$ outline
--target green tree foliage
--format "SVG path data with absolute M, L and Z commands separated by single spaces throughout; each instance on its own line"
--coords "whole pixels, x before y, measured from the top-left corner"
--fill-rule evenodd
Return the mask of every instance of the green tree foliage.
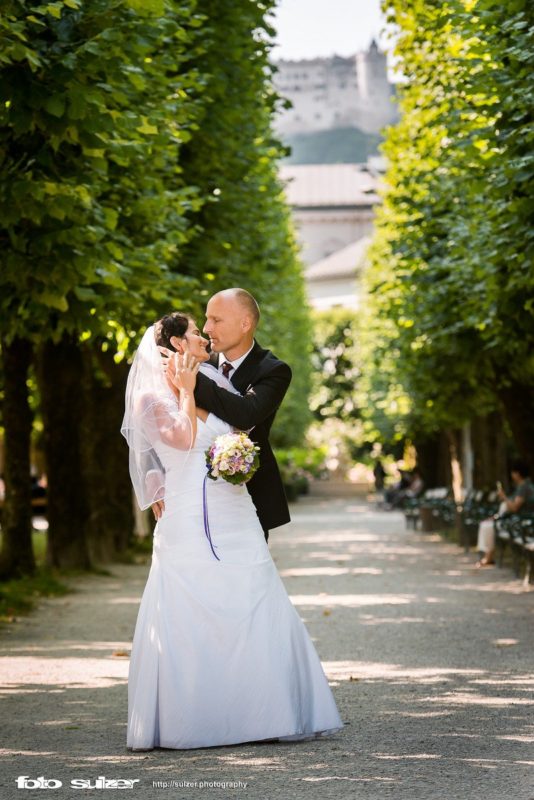
M 237 283 L 247 284 L 259 296 L 264 314 L 264 338 L 293 362 L 301 353 L 309 334 L 301 275 L 287 210 L 276 174 L 281 148 L 269 128 L 275 97 L 271 86 L 267 60 L 272 32 L 264 18 L 274 3 L 248 2 L 108 2 L 97 0 L 31 4 L 10 0 L 0 21 L 2 41 L 0 103 L 0 208 L 3 267 L 0 279 L 4 335 L 14 335 L 17 324 L 25 335 L 60 337 L 64 330 L 106 332 L 109 319 L 131 327 L 135 320 L 146 322 L 172 304 L 199 310 L 213 289 Z M 293 345 L 287 341 L 287 314 L 292 318 Z M 306 395 L 306 381 L 296 376 L 299 394 Z
M 531 184 L 534 167 L 532 106 L 534 98 L 533 80 L 534 34 L 531 4 L 524 0 L 504 4 L 489 0 L 453 0 L 443 3 L 385 1 L 383 6 L 398 33 L 396 53 L 406 80 L 400 93 L 401 122 L 389 130 L 384 148 L 389 164 L 369 277 L 371 316 L 368 326 L 368 347 L 374 347 L 375 368 L 369 380 L 387 407 L 395 397 L 410 396 L 405 415 L 406 429 L 411 433 L 456 426 L 503 404 L 519 449 L 530 456 L 534 437 L 534 361 L 531 354 L 534 337 L 534 273 Z
M 187 99 L 196 77 L 182 68 L 185 55 L 194 46 L 191 23 L 192 3 L 72 1 L 45 4 L 3 0 L 0 21 L 0 206 L 2 258 L 0 315 L 6 337 L 16 334 L 60 337 L 63 331 L 105 330 L 110 316 L 119 319 L 126 305 L 131 317 L 142 314 L 169 294 L 179 277 L 169 267 L 186 235 L 185 211 L 195 202 L 196 191 L 180 182 L 176 151 L 187 136 L 194 114 L 194 102 Z
M 257 339 L 293 366 L 293 381 L 277 419 L 273 433 L 277 445 L 284 447 L 300 444 L 308 422 L 309 362 L 311 339 L 302 275 L 282 188 L 277 178 L 278 162 L 284 151 L 271 132 L 271 119 L 276 99 L 271 83 L 271 70 L 268 59 L 273 32 L 265 19 L 276 3 L 227 0 L 198 0 L 197 9 L 206 17 L 201 48 L 187 65 L 204 76 L 205 88 L 197 121 L 198 128 L 183 151 L 180 162 L 186 184 L 198 187 L 205 202 L 200 210 L 189 215 L 196 232 L 181 257 L 181 269 L 201 277 L 206 298 L 215 290 L 230 286 L 243 286 L 257 297 L 263 314 Z
M 176 153 L 194 118 L 194 101 L 189 101 L 187 92 L 197 85 L 196 77 L 182 68 L 185 52 L 194 47 L 195 26 L 192 22 L 192 3 L 73 1 L 44 4 L 3 1 L 0 28 L 0 239 L 2 246 L 2 269 L 0 273 L 0 333 L 5 362 L 17 363 L 11 351 L 27 339 L 38 344 L 40 384 L 49 488 L 49 562 L 87 567 L 91 510 L 87 504 L 80 428 L 85 409 L 77 400 L 82 361 L 76 347 L 80 337 L 115 338 L 117 322 L 133 327 L 169 295 L 172 286 L 191 284 L 169 268 L 187 233 L 186 213 L 198 194 L 180 181 Z M 14 491 L 6 493 L 7 518 L 12 523 L 3 534 L 3 570 L 9 572 L 30 561 L 19 543 L 30 543 L 27 519 Z M 27 376 L 11 372 L 5 390 L 6 472 L 14 473 L 28 451 L 29 427 L 16 438 L 9 435 L 18 425 L 11 396 Z M 24 536 L 19 536 L 18 513 L 27 528 Z M 108 475 L 107 486 L 112 491 L 114 475 Z M 128 506 L 122 523 L 128 525 Z
M 361 366 L 359 362 L 357 343 L 358 335 L 357 316 L 351 308 L 333 308 L 325 311 L 315 311 L 312 317 L 314 329 L 314 348 L 312 357 L 313 375 L 313 390 L 310 404 L 314 419 L 320 422 L 328 418 L 336 418 L 348 422 L 358 419 L 361 414 L 356 402 L 356 394 L 355 387 L 361 376 Z
M 92 442 L 110 442 L 109 428 L 118 429 L 117 402 L 126 371 L 113 363 L 133 350 L 141 330 L 157 316 L 173 308 L 200 313 L 211 290 L 240 283 L 258 295 L 264 314 L 261 341 L 296 365 L 294 385 L 281 419 L 279 442 L 293 444 L 306 424 L 309 336 L 301 273 L 275 166 L 281 149 L 271 136 L 270 119 L 274 101 L 267 65 L 270 32 L 264 17 L 273 5 L 259 2 L 217 3 L 200 0 L 59 0 L 45 4 L 0 0 L 0 243 L 2 247 L 0 279 L 0 337 L 10 365 L 21 364 L 5 382 L 4 427 L 17 428 L 10 415 L 26 382 L 27 359 L 17 359 L 16 352 L 28 352 L 27 341 L 35 345 L 49 477 L 51 563 L 86 566 L 92 554 L 108 550 L 101 534 L 86 543 L 84 530 L 101 524 L 104 516 L 95 506 L 95 475 L 118 498 L 125 488 L 113 466 L 104 480 L 98 466 L 118 464 L 116 454 L 87 444 L 94 425 L 105 416 L 107 423 Z M 6 459 L 22 464 L 27 450 L 31 418 L 25 415 L 24 435 L 12 436 Z M 28 515 L 20 513 L 26 536 L 18 536 L 15 523 L 2 538 L 28 542 Z M 114 539 L 123 542 L 116 510 Z M 16 510 L 17 498 L 12 491 L 5 501 Z M 83 384 L 83 403 L 76 394 Z M 26 552 L 20 563 L 31 563 Z M 100 452 L 100 464 L 91 461 Z
M 313 421 L 308 433 L 308 444 L 317 447 L 339 462 L 342 469 L 349 467 L 354 460 L 364 456 L 369 448 L 364 429 L 366 396 L 362 391 L 363 367 L 360 343 L 361 335 L 359 315 L 354 309 L 334 307 L 323 311 L 313 311 L 312 320 L 314 330 L 312 360 L 312 390 L 309 404 L 313 415 Z

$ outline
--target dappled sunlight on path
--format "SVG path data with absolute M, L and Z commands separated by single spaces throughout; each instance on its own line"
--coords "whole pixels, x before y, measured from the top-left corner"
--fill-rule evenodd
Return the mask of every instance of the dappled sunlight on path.
M 531 621 L 534 593 L 525 590 L 508 570 L 475 571 L 472 556 L 438 537 L 405 530 L 402 514 L 377 511 L 361 501 L 305 498 L 292 508 L 293 524 L 272 532 L 269 546 L 295 608 L 306 623 L 336 697 L 346 727 L 332 738 L 298 743 L 253 743 L 201 750 L 128 752 L 125 745 L 127 675 L 133 628 L 148 569 L 148 565 L 112 565 L 112 576 L 81 578 L 75 594 L 43 602 L 38 611 L 0 634 L 0 705 L 3 722 L 0 763 L 7 780 L 19 775 L 71 778 L 104 776 L 139 779 L 143 798 L 162 798 L 161 789 L 152 788 L 152 780 L 240 780 L 248 784 L 240 796 L 301 800 L 357 797 L 366 800 L 450 800 L 501 800 L 514 786 L 514 800 L 531 800 L 534 732 Z M 0 791 L 1 800 L 20 797 L 10 780 Z M 229 790 L 209 789 L 210 799 L 234 796 Z
M 409 604 L 414 597 L 409 596 L 387 595 L 369 595 L 365 594 L 359 595 L 330 595 L 325 593 L 317 595 L 290 595 L 292 603 L 296 606 L 323 606 L 334 607 L 338 606 L 345 607 L 359 607 L 373 605 L 400 605 Z

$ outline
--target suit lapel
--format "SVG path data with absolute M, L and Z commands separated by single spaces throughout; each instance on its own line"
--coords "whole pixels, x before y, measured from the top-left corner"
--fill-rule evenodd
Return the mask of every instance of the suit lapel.
M 243 394 L 251 383 L 252 383 L 257 372 L 257 369 L 263 358 L 266 352 L 256 341 L 254 346 L 249 354 L 234 373 L 231 378 L 231 383 Z

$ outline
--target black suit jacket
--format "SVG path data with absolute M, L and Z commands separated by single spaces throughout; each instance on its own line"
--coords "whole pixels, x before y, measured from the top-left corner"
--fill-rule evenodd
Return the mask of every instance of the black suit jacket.
M 249 437 L 260 446 L 260 467 L 251 480 L 246 484 L 255 505 L 262 527 L 266 531 L 284 524 L 290 521 L 289 509 L 277 463 L 269 441 L 269 433 L 277 411 L 289 386 L 292 375 L 290 367 L 255 342 L 253 349 L 231 377 L 231 382 L 242 396 L 227 391 L 201 373 L 197 375 L 195 399 L 198 406 L 207 410 L 239 430 L 251 430 Z M 218 366 L 218 355 L 213 354 L 211 362 Z

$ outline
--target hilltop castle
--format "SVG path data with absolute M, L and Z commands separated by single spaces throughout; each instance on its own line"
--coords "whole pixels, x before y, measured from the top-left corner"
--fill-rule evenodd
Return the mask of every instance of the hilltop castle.
M 337 56 L 296 61 L 281 60 L 274 63 L 278 70 L 274 77 L 275 87 L 280 94 L 291 101 L 293 108 L 279 112 L 275 125 L 279 135 L 305 133 L 338 128 L 356 127 L 368 133 L 377 133 L 384 126 L 397 120 L 397 111 L 392 99 L 394 88 L 388 81 L 386 55 L 380 52 L 374 39 L 367 52 L 362 52 L 349 57 Z

